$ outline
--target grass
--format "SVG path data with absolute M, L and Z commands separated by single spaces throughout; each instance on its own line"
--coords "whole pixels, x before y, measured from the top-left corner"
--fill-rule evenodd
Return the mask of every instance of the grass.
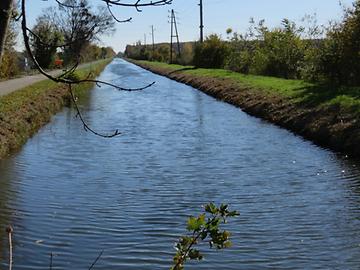
M 37 98 L 47 92 L 63 86 L 54 82 L 50 80 L 44 80 L 28 86 L 13 92 L 7 95 L 0 97 L 0 115 L 9 112 L 16 110 L 32 100 Z M 103 69 L 109 62 L 109 60 L 105 60 L 97 62 L 95 66 L 91 66 L 77 70 L 76 72 L 80 77 L 85 78 L 90 72 L 94 74 L 99 74 Z M 78 92 L 84 90 L 88 89 L 91 84 L 86 83 L 79 85 L 75 86 L 74 91 Z
M 337 105 L 343 110 L 360 115 L 360 87 L 336 87 L 329 85 L 323 85 L 310 83 L 300 80 L 289 80 L 275 77 L 252 75 L 246 75 L 223 69 L 205 69 L 201 68 L 195 69 L 193 67 L 162 63 L 158 62 L 138 61 L 147 65 L 159 68 L 166 69 L 172 72 L 181 72 L 192 75 L 203 77 L 228 79 L 240 85 L 264 91 L 269 94 L 278 95 L 289 99 L 298 104 L 311 107 L 330 106 Z
M 0 97 L 0 158 L 6 155 L 10 152 L 18 148 L 33 134 L 43 125 L 49 121 L 52 115 L 61 109 L 70 100 L 68 91 L 64 85 L 53 82 L 49 80 L 44 80 L 4 96 Z M 97 76 L 105 67 L 110 62 L 109 58 L 104 60 L 95 62 L 93 65 L 78 70 L 77 73 L 81 78 L 85 78 L 91 71 L 93 77 Z M 90 89 L 94 85 L 91 83 L 84 83 L 73 87 L 74 92 L 78 94 Z

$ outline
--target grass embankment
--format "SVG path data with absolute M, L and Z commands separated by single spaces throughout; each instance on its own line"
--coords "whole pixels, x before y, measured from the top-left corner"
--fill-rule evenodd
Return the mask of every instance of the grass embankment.
M 49 80 L 45 80 L 16 91 L 5 96 L 0 97 L 0 159 L 18 148 L 25 143 L 27 139 L 46 123 L 50 121 L 52 115 L 60 110 L 65 105 L 69 104 L 70 100 L 68 89 L 62 84 L 58 84 Z M 77 74 L 81 77 L 86 77 L 91 71 L 92 77 L 96 77 L 112 59 L 106 59 L 104 60 L 95 62 L 93 65 L 77 70 Z M 93 83 L 84 83 L 73 87 L 75 94 L 92 88 Z
M 224 101 L 240 107 L 248 113 L 262 118 L 293 131 L 323 146 L 329 147 L 337 151 L 345 152 L 360 157 L 360 87 L 336 87 L 329 85 L 320 85 L 308 83 L 300 80 L 289 80 L 271 77 L 247 75 L 221 69 L 195 69 L 191 67 L 154 62 L 142 61 L 131 61 L 141 66 L 156 73 L 190 85 L 208 94 Z

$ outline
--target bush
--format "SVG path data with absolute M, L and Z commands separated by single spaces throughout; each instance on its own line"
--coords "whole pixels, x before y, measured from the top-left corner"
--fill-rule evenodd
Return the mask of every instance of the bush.
M 182 46 L 181 51 L 181 55 L 182 56 L 178 57 L 177 62 L 181 65 L 186 65 L 184 66 L 190 65 L 193 63 L 194 53 L 194 43 L 183 43 Z
M 311 82 L 315 82 L 321 80 L 323 80 L 323 76 L 321 74 L 320 68 L 321 54 L 322 50 L 323 52 L 323 48 L 324 42 L 321 40 L 310 40 L 306 42 L 306 48 L 302 65 L 299 68 L 300 72 L 300 76 L 303 80 Z
M 299 68 L 304 59 L 305 47 L 300 35 L 301 29 L 298 29 L 294 23 L 286 19 L 284 19 L 282 23 L 282 27 L 271 30 L 266 28 L 262 28 L 260 33 L 262 38 L 257 47 L 252 68 L 253 72 L 263 75 L 276 76 L 286 78 L 300 78 L 300 70 Z
M 354 85 L 360 85 L 360 16 L 360 0 L 358 0 L 353 4 L 353 8 L 345 10 L 344 20 L 340 23 L 334 25 L 329 29 L 322 51 L 320 58 L 319 69 L 326 79 L 337 84 Z
M 8 79 L 15 76 L 19 73 L 18 57 L 16 51 L 12 50 L 5 50 L 4 54 L 3 55 L 2 60 L 0 64 L 0 78 Z
M 287 78 L 299 78 L 301 74 L 301 66 L 303 65 L 305 52 L 305 42 L 301 38 L 302 28 L 298 28 L 294 22 L 284 19 L 281 27 L 273 29 L 268 29 L 262 20 L 257 24 L 252 20 L 250 21 L 251 25 L 250 29 L 244 36 L 234 33 L 229 44 L 230 51 L 226 60 L 225 68 L 238 72 L 280 77 Z M 231 33 L 231 29 L 226 32 Z
M 250 72 L 250 68 L 252 64 L 254 56 L 255 46 L 256 42 L 248 40 L 248 35 L 243 36 L 236 33 L 235 32 L 230 40 L 229 47 L 229 53 L 225 61 L 225 68 L 233 71 L 242 73 L 247 74 Z M 228 28 L 227 33 L 230 34 L 232 30 Z
M 209 68 L 223 68 L 228 54 L 228 47 L 225 42 L 221 40 L 219 36 L 215 34 L 211 34 L 213 35 L 208 36 L 202 44 L 196 44 L 194 52 L 194 57 L 193 62 L 196 67 Z

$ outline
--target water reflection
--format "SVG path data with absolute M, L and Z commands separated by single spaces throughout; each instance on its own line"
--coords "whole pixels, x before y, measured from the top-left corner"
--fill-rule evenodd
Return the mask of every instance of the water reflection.
M 228 226 L 234 234 L 234 248 L 225 252 L 207 252 L 206 263 L 190 265 L 190 269 L 358 269 L 360 262 L 360 217 L 359 204 L 360 174 L 358 162 L 341 157 L 255 118 L 250 117 L 230 105 L 219 102 L 189 87 L 155 75 L 120 60 L 115 60 L 102 75 L 102 79 L 127 87 L 137 86 L 156 80 L 156 86 L 143 92 L 124 93 L 105 87 L 97 88 L 81 100 L 86 119 L 96 130 L 108 133 L 118 127 L 124 135 L 110 141 L 98 138 L 84 132 L 71 108 L 66 108 L 24 146 L 20 153 L 0 162 L 0 228 L 11 222 L 16 230 L 15 260 L 17 269 L 48 269 L 49 252 L 55 252 L 55 264 L 58 269 L 86 268 L 103 248 L 105 253 L 97 269 L 168 269 L 173 253 L 173 243 L 185 229 L 185 219 L 190 214 L 198 212 L 199 206 L 209 201 L 226 202 L 241 212 L 241 217 Z M 5 268 L 6 239 L 1 235 L 2 256 L 0 268 Z

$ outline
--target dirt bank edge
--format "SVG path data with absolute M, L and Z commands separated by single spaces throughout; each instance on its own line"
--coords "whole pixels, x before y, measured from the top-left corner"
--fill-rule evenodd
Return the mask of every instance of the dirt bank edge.
M 276 96 L 248 86 L 242 86 L 230 79 L 202 77 L 192 75 L 180 70 L 174 72 L 174 70 L 161 67 L 157 67 L 137 61 L 126 59 L 128 61 L 152 72 L 191 86 L 215 98 L 236 106 L 252 116 L 256 116 L 289 130 L 305 138 L 314 142 L 318 145 L 358 158 L 360 157 L 360 119 L 347 111 L 343 111 L 338 105 L 312 107 L 307 107 L 299 105 L 284 97 Z
M 43 126 L 49 122 L 52 116 L 58 112 L 66 105 L 70 105 L 70 96 L 66 86 L 59 84 L 51 83 L 47 80 L 36 83 L 28 87 L 16 91 L 0 98 L 0 106 L 4 107 L 0 109 L 0 160 L 17 150 L 34 134 Z M 97 63 L 91 68 L 92 77 L 98 76 L 111 61 L 111 58 Z M 91 89 L 94 85 L 91 83 L 86 83 L 75 87 L 74 92 L 80 92 Z

